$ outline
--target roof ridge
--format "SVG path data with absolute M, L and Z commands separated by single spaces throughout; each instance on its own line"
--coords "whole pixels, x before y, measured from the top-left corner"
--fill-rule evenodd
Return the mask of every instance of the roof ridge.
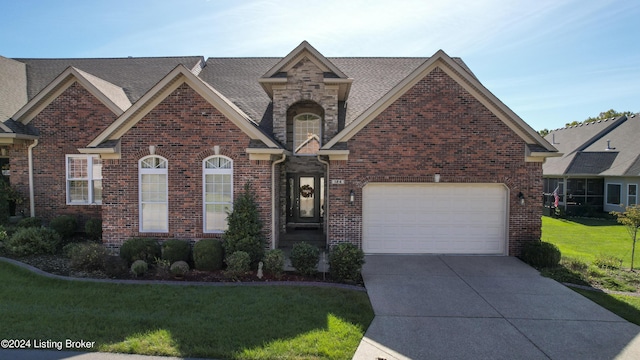
M 30 61 L 39 60 L 66 60 L 64 61 L 73 60 L 112 60 L 143 59 L 166 59 L 189 58 L 191 57 L 196 58 L 204 58 L 204 55 L 187 55 L 183 56 L 139 56 L 117 57 L 89 57 L 55 58 L 40 58 L 20 57 L 16 57 L 8 58 L 16 61 L 25 60 L 32 60 Z

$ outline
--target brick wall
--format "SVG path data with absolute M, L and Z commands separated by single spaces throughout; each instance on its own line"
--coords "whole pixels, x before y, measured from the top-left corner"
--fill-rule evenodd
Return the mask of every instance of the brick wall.
M 326 89 L 324 82 L 324 75 L 323 71 L 307 58 L 302 58 L 287 74 L 287 82 L 283 87 L 274 88 L 273 103 L 273 134 L 275 138 L 283 144 L 287 144 L 287 113 L 291 105 L 301 101 L 310 100 L 320 105 L 324 111 L 323 144 L 327 142 L 337 134 L 338 130 L 338 93 L 337 89 Z
M 116 117 L 108 108 L 78 83 L 74 83 L 37 115 L 31 122 L 40 132 L 39 143 L 33 150 L 34 184 L 35 210 L 36 216 L 43 218 L 46 222 L 59 215 L 68 214 L 78 217 L 80 229 L 87 218 L 101 218 L 101 207 L 94 205 L 66 205 L 66 154 L 79 154 L 77 149 L 85 147 L 92 141 L 94 137 L 109 125 Z M 11 182 L 17 185 L 28 198 L 28 174 L 27 145 L 16 145 L 11 154 Z M 25 214 L 29 216 L 29 202 L 27 197 L 24 206 Z
M 524 163 L 525 145 L 520 138 L 471 95 L 440 69 L 435 69 L 348 141 L 349 157 L 348 161 L 331 161 L 331 179 L 345 179 L 345 185 L 334 185 L 330 187 L 330 238 L 332 243 L 347 241 L 362 246 L 362 188 L 369 182 L 432 182 L 434 173 L 441 173 L 441 182 L 452 183 L 505 183 L 510 190 L 509 207 L 509 240 L 508 251 L 510 255 L 518 255 L 524 242 L 540 238 L 541 212 L 537 196 L 542 192 L 542 163 Z M 519 191 L 528 199 L 525 206 L 520 205 L 517 198 Z M 352 188 L 355 192 L 356 203 L 349 205 L 349 192 Z
M 103 170 L 104 183 L 103 196 L 103 241 L 110 247 L 117 247 L 129 237 L 140 236 L 164 239 L 170 238 L 195 239 L 206 237 L 219 237 L 219 234 L 203 234 L 202 160 L 214 154 L 212 146 L 220 145 L 220 154 L 233 159 L 234 196 L 242 191 L 246 181 L 250 181 L 257 198 L 265 235 L 269 240 L 271 232 L 271 161 L 250 161 L 245 149 L 249 146 L 250 138 L 190 87 L 184 83 L 146 115 L 121 138 L 121 159 L 104 161 Z M 138 178 L 138 160 L 149 154 L 149 145 L 156 145 L 156 154 L 168 159 L 169 207 L 169 233 L 139 233 Z

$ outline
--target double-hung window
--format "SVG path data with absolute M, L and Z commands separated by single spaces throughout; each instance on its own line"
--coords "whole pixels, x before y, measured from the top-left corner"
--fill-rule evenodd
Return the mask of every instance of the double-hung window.
M 66 202 L 70 205 L 102 204 L 102 165 L 100 157 L 96 155 L 66 155 Z
M 606 188 L 607 190 L 606 200 L 607 204 L 618 205 L 621 203 L 621 185 L 619 184 L 615 184 L 609 183 Z
M 627 204 L 625 205 L 629 206 L 633 206 L 637 204 L 637 189 L 638 185 L 636 184 L 628 184 Z
M 165 158 L 158 156 L 147 156 L 139 160 L 139 194 L 140 232 L 168 232 L 168 163 Z
M 227 213 L 232 209 L 233 203 L 233 163 L 232 159 L 222 156 L 213 156 L 203 160 L 203 197 L 204 227 L 203 231 L 206 233 L 217 233 L 224 232 L 227 228 Z

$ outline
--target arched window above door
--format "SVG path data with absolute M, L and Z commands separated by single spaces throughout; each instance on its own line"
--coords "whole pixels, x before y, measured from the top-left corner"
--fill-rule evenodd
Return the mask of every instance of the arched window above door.
M 304 113 L 294 117 L 293 124 L 293 151 L 295 155 L 315 155 L 322 145 L 322 136 L 321 132 L 322 126 L 322 120 L 320 116 L 310 113 Z

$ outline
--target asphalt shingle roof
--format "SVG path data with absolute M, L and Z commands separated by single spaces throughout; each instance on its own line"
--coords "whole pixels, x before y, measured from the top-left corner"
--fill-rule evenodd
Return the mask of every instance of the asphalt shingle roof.
M 137 100 L 167 74 L 178 65 L 182 64 L 189 69 L 196 68 L 200 62 L 204 61 L 203 56 L 189 56 L 185 57 L 142 57 L 118 58 L 37 59 L 18 58 L 13 60 L 26 64 L 28 85 L 27 92 L 29 101 L 34 97 L 69 66 L 74 67 L 119 87 L 123 88 L 130 102 L 133 103 Z
M 24 64 L 11 59 L 0 56 L 0 79 L 2 79 L 2 84 L 0 87 L 0 122 L 9 118 L 23 106 L 27 101 L 27 87 L 26 68 Z
M 549 176 L 571 174 L 609 176 L 640 176 L 640 142 L 637 137 L 640 133 L 640 117 L 636 116 L 630 117 L 623 116 L 613 119 L 601 120 L 596 122 L 554 130 L 544 138 L 553 144 L 564 156 L 556 158 L 548 158 L 543 165 L 543 174 Z

